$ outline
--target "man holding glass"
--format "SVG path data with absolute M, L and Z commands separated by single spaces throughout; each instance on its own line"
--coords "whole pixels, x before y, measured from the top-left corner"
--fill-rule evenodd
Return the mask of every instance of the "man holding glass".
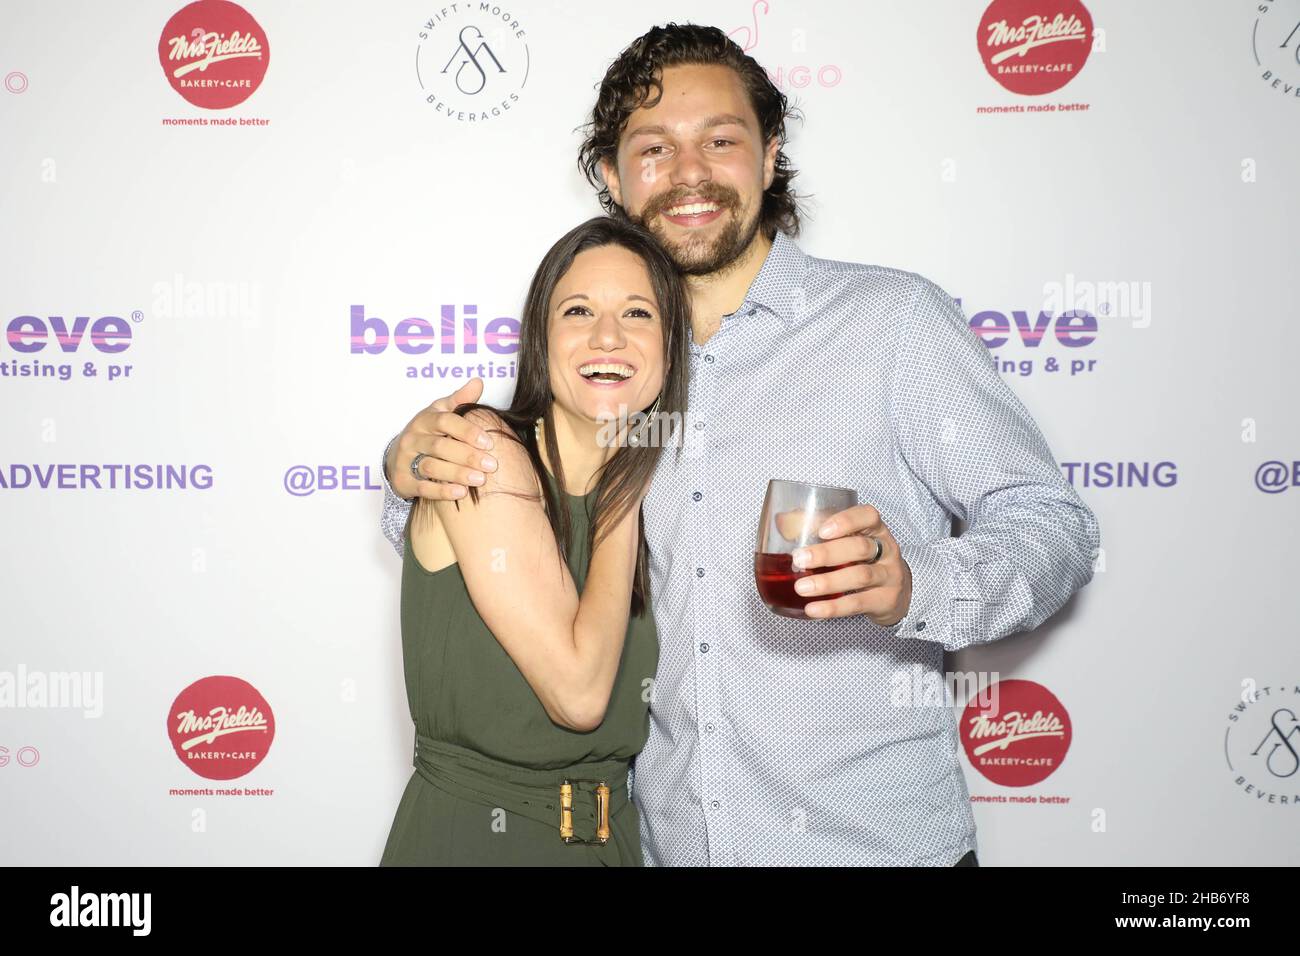
M 636 759 L 633 788 L 646 862 L 653 865 L 974 865 L 977 843 L 952 707 L 897 699 L 895 689 L 917 668 L 943 680 L 944 653 L 1037 627 L 1090 579 L 1100 539 L 1096 519 L 1063 477 L 1044 438 L 950 298 L 926 278 L 897 270 L 809 257 L 794 243 L 800 221 L 785 153 L 787 102 L 758 65 L 716 28 L 669 24 L 634 41 L 605 74 L 580 159 L 609 213 L 643 222 L 661 241 L 690 281 L 693 312 L 689 402 L 681 449 L 663 453 L 642 513 L 650 554 L 650 588 L 661 647 L 647 746 Z M 399 552 L 409 498 L 460 498 L 494 466 L 489 435 L 448 410 L 482 392 L 478 380 L 417 414 L 386 451 L 384 530 Z M 785 574 L 804 605 L 799 614 L 774 613 L 755 586 L 760 517 L 773 479 L 848 491 L 859 504 L 834 513 L 789 551 Z M 968 527 L 951 538 L 954 515 Z

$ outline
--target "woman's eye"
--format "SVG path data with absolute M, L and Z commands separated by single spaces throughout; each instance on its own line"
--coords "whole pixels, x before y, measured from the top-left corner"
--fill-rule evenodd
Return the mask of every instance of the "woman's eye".
M 639 318 L 653 318 L 650 312 L 642 308 L 629 309 L 626 315 Z
M 575 305 L 570 307 L 563 313 L 565 316 L 572 315 L 578 315 L 589 314 L 589 310 L 584 306 Z

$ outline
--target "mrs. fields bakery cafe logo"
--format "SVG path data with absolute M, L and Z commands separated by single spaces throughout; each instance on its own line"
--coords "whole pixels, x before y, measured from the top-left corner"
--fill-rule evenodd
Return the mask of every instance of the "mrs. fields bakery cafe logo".
M 244 103 L 260 86 L 269 66 L 270 48 L 267 36 L 257 21 L 242 7 L 228 0 L 197 0 L 176 12 L 164 26 L 158 43 L 158 53 L 163 72 L 170 86 L 189 103 L 204 110 L 226 110 Z M 164 119 L 163 126 L 266 126 L 270 120 L 256 117 L 223 117 L 190 116 Z
M 253 686 L 240 678 L 228 676 L 210 676 L 192 683 L 179 694 L 169 710 L 167 732 L 177 757 L 198 776 L 213 780 L 230 780 L 248 774 L 265 758 L 274 737 L 275 721 L 269 704 Z
M 972 766 L 990 782 L 1007 787 L 1025 787 L 1039 784 L 1059 768 L 1069 749 L 1072 737 L 1071 719 L 1061 701 L 1047 688 L 1037 682 L 1016 679 L 997 682 L 986 697 L 996 701 L 990 708 L 978 697 L 970 699 L 961 716 L 960 731 L 963 747 Z
M 976 41 L 986 72 L 1007 91 L 1019 96 L 1040 97 L 1061 90 L 1080 73 L 1094 48 L 1094 28 L 1090 13 L 1080 0 L 992 0 L 977 25 Z M 1087 110 L 1090 104 L 1044 100 L 1035 102 L 977 106 L 977 113 L 1071 112 Z

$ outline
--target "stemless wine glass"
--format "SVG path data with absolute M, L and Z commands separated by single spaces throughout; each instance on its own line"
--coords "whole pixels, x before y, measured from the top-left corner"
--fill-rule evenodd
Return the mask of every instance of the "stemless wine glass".
M 774 479 L 769 482 L 761 514 L 755 558 L 755 578 L 759 595 L 770 610 L 779 615 L 795 618 L 808 618 L 804 608 L 811 601 L 831 600 L 840 597 L 841 593 L 806 596 L 799 594 L 793 586 L 799 578 L 847 567 L 851 562 L 840 565 L 795 571 L 792 562 L 792 552 L 798 548 L 822 542 L 817 530 L 833 515 L 857 504 L 856 490 Z

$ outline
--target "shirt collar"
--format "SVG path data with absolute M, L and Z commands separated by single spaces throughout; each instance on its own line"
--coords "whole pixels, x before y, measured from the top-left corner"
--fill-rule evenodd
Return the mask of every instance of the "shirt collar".
M 807 293 L 804 285 L 808 257 L 788 234 L 778 230 L 762 267 L 751 284 L 744 302 L 738 312 L 750 315 L 755 307 L 761 307 L 779 316 L 786 325 L 792 325 L 802 317 L 806 309 Z

